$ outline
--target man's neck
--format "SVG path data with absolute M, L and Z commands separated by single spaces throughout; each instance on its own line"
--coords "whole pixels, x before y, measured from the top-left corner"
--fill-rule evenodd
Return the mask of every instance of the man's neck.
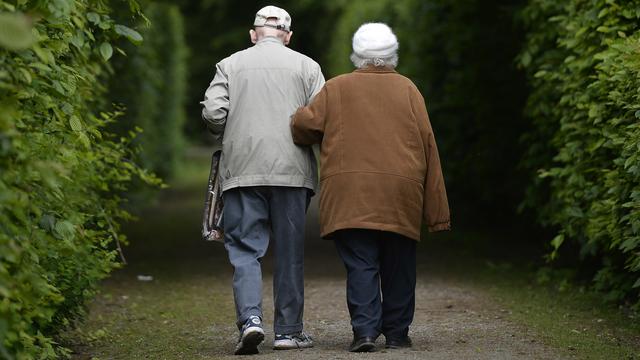
M 276 36 L 266 35 L 268 36 L 264 36 L 257 41 L 257 43 L 268 42 L 276 42 L 284 45 L 284 43 L 281 39 Z

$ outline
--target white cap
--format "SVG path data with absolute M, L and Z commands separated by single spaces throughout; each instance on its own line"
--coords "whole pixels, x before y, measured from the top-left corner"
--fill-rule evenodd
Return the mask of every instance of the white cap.
M 291 18 L 288 12 L 281 8 L 273 6 L 266 6 L 259 10 L 256 14 L 254 22 L 254 26 L 260 27 L 265 26 L 271 27 L 288 32 L 290 31 L 291 27 Z M 269 19 L 276 19 L 275 24 L 266 24 Z
M 354 34 L 352 44 L 354 53 L 360 57 L 369 58 L 385 58 L 393 56 L 398 51 L 398 42 L 396 37 L 389 26 L 383 23 L 366 23 L 359 28 Z

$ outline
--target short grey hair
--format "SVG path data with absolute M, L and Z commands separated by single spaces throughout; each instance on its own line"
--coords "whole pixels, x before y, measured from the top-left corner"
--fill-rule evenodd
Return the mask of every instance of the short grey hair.
M 396 68 L 398 64 L 398 54 L 396 53 L 388 57 L 380 58 L 376 57 L 372 58 L 363 57 L 352 52 L 350 58 L 355 67 L 359 69 L 365 67 L 369 65 L 373 65 L 377 67 L 389 66 L 393 68 Z

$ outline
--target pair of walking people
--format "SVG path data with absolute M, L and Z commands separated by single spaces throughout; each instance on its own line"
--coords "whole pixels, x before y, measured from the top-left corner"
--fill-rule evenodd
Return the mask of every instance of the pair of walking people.
M 357 70 L 325 82 L 319 65 L 311 59 L 286 47 L 292 36 L 290 15 L 283 9 L 268 5 L 257 12 L 250 36 L 254 46 L 225 58 L 216 65 L 216 74 L 205 94 L 203 118 L 212 132 L 223 138 L 220 177 L 224 202 L 225 247 L 234 270 L 233 285 L 239 335 L 235 354 L 255 354 L 265 335 L 262 325 L 262 282 L 261 261 L 271 240 L 275 256 L 274 280 L 274 350 L 313 347 L 313 340 L 303 330 L 304 283 L 303 279 L 304 223 L 309 200 L 316 190 L 318 176 L 316 160 L 310 145 L 321 144 L 320 214 L 321 236 L 334 242 L 347 270 L 347 300 L 354 336 L 349 351 L 374 351 L 376 338 L 383 333 L 388 348 L 412 346 L 407 332 L 415 314 L 416 248 L 423 220 L 432 232 L 450 228 L 448 203 L 436 145 L 423 97 L 412 82 L 396 72 L 398 43 L 390 27 L 379 23 L 364 24 L 354 35 L 352 60 Z

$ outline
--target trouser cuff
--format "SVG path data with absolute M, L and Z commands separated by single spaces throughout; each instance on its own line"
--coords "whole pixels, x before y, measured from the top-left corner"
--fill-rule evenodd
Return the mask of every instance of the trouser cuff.
M 279 335 L 283 335 L 300 333 L 303 329 L 303 323 L 298 323 L 300 324 L 288 325 L 275 325 L 274 328 L 275 334 Z
M 355 338 L 370 337 L 376 338 L 380 335 L 380 331 L 374 328 L 353 328 L 353 333 Z
M 237 322 L 237 326 L 240 331 L 242 327 L 247 321 L 251 316 L 258 316 L 262 321 L 262 315 L 263 314 L 258 311 L 250 311 L 245 314 L 241 315 Z
M 402 339 L 408 336 L 408 328 L 404 328 L 406 329 L 399 330 L 387 331 L 383 331 L 383 333 L 386 339 Z

